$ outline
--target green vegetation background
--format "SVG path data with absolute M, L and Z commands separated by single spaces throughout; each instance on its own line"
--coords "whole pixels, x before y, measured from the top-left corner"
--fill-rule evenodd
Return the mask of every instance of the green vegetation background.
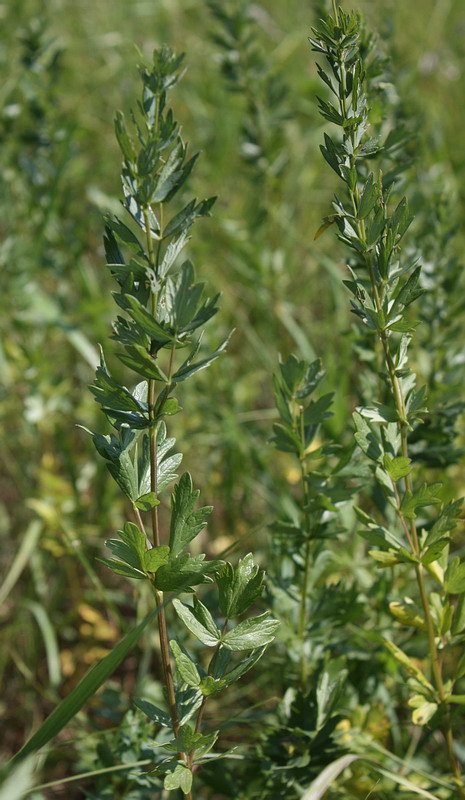
M 322 356 L 330 389 L 336 388 L 336 414 L 329 424 L 333 436 L 348 437 L 350 413 L 356 403 L 347 298 L 341 283 L 343 267 L 331 236 L 313 241 L 323 215 L 327 213 L 335 184 L 318 150 L 324 130 L 314 100 L 319 89 L 314 61 L 307 39 L 318 4 L 268 0 L 251 7 L 263 57 L 287 85 L 282 153 L 286 169 L 264 187 L 240 150 L 247 103 L 243 94 L 230 92 L 219 71 L 218 47 L 212 39 L 219 26 L 202 0 L 38 2 L 0 3 L 0 166 L 3 180 L 0 196 L 0 436 L 0 617 L 3 624 L 0 678 L 5 691 L 1 702 L 5 725 L 3 756 L 10 755 L 96 658 L 108 650 L 138 612 L 133 595 L 95 563 L 105 538 L 117 528 L 124 514 L 122 502 L 79 423 L 94 429 L 97 412 L 86 386 L 92 381 L 97 342 L 106 342 L 114 312 L 101 244 L 103 212 L 119 209 L 119 153 L 113 133 L 114 113 L 134 106 L 138 85 L 136 44 L 146 54 L 163 42 L 187 53 L 188 70 L 174 101 L 186 138 L 202 155 L 192 183 L 197 196 L 220 195 L 211 220 L 200 222 L 190 248 L 199 275 L 224 291 L 223 310 L 208 336 L 217 344 L 235 323 L 238 328 L 226 356 L 196 380 L 182 400 L 187 413 L 170 425 L 206 502 L 216 505 L 209 533 L 212 554 L 241 539 L 237 552 L 247 552 L 251 540 L 267 562 L 267 527 L 279 502 L 276 486 L 294 479 L 288 463 L 277 463 L 268 442 L 274 417 L 271 377 L 279 356 L 294 351 L 307 358 Z M 461 0 L 358 0 L 357 5 L 391 57 L 397 92 L 407 115 L 414 114 L 419 137 L 412 143 L 411 200 L 428 181 L 443 200 L 452 203 L 459 230 L 455 246 L 460 253 L 465 202 L 465 103 L 465 9 Z M 128 696 L 139 673 L 148 667 L 133 657 L 113 685 Z M 45 54 L 25 63 L 40 29 L 44 40 L 63 50 L 56 63 Z M 267 220 L 257 218 L 257 200 L 267 190 Z M 459 489 L 465 482 L 461 468 L 451 474 Z M 350 550 L 341 561 L 341 575 L 350 570 Z M 270 681 L 266 674 L 258 678 L 258 691 Z M 98 703 L 89 713 L 100 724 Z

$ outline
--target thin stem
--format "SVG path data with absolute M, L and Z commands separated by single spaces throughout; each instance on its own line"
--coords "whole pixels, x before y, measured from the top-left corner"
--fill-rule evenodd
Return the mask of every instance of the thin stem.
M 179 731 L 179 723 L 176 706 L 176 701 L 169 649 L 169 645 L 166 618 L 162 595 L 152 584 L 152 589 L 159 612 L 158 616 L 159 622 L 159 636 L 161 656 L 165 687 L 166 687 L 169 710 L 174 734 L 177 736 Z
M 310 575 L 311 559 L 311 524 L 308 510 L 309 500 L 307 476 L 307 463 L 305 447 L 304 409 L 300 405 L 298 423 L 300 442 L 300 458 L 301 476 L 304 505 L 304 527 L 306 540 L 304 558 L 304 574 L 300 602 L 298 633 L 301 645 L 300 670 L 300 681 L 303 689 L 305 686 L 307 675 L 307 667 L 304 648 L 306 635 L 307 609 L 308 591 Z
M 455 778 L 460 799 L 465 800 L 465 792 L 458 763 L 455 756 L 450 715 L 442 674 L 442 667 L 437 646 L 433 619 L 431 613 L 422 565 L 418 563 L 414 568 L 426 625 L 428 644 L 432 670 L 440 704 L 444 707 L 444 718 L 443 729 L 449 761 Z M 385 330 L 379 330 L 378 335 L 381 342 L 391 390 L 394 398 L 398 419 L 398 425 L 401 437 L 401 454 L 408 459 L 408 423 L 405 399 L 402 385 L 396 373 L 396 369 L 389 346 L 388 335 Z M 368 246 L 364 220 L 359 217 L 360 195 L 357 185 L 354 189 L 348 188 L 353 209 L 357 233 L 363 247 L 363 257 L 369 276 L 374 302 L 377 312 L 382 311 L 382 301 L 379 291 L 371 254 Z M 395 490 L 396 509 L 400 522 L 406 533 L 412 554 L 418 558 L 420 554 L 420 545 L 415 519 L 409 520 L 409 526 L 401 512 L 397 486 Z M 343 119 L 348 120 L 346 81 L 346 75 L 342 52 L 339 52 L 338 61 L 340 82 L 339 101 L 340 111 Z M 351 151 L 349 158 L 350 169 L 357 169 L 355 130 L 351 127 L 350 131 Z M 412 482 L 409 474 L 405 479 L 405 489 L 412 493 Z M 333 0 L 333 10 L 337 22 L 337 10 L 335 0 Z
M 158 627 L 161 657 L 163 674 L 171 720 L 174 733 L 177 737 L 179 730 L 179 723 L 176 705 L 176 700 L 169 648 L 169 641 L 166 617 L 161 593 L 151 584 L 157 606 L 159 610 L 158 619 Z M 149 380 L 148 391 L 148 400 L 150 425 L 149 436 L 150 466 L 150 481 L 151 491 L 157 498 L 157 477 L 158 469 L 157 446 L 157 428 L 154 410 L 156 395 L 155 380 Z M 147 206 L 143 211 L 146 231 L 147 251 L 150 265 L 157 277 L 158 265 L 160 254 L 159 247 L 155 258 L 150 227 L 149 210 Z M 160 535 L 157 506 L 151 508 L 152 532 L 154 547 L 160 546 Z M 155 294 L 152 294 L 152 312 L 155 316 L 157 299 Z M 162 229 L 160 229 L 160 242 L 162 237 Z

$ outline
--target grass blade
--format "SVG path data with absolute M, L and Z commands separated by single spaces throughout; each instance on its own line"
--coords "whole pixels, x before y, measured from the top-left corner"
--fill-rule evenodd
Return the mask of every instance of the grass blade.
M 0 588 L 0 605 L 4 603 L 28 562 L 31 554 L 35 548 L 43 529 L 42 523 L 37 520 L 33 520 L 29 525 L 22 541 L 20 547 Z
M 92 667 L 72 691 L 59 704 L 52 712 L 37 731 L 14 757 L 13 761 L 20 759 L 41 748 L 57 735 L 80 710 L 118 666 L 137 643 L 148 624 L 152 622 L 160 611 L 156 607 L 139 625 L 126 635 L 108 655 Z
M 10 773 L 0 788 L 0 800 L 21 800 L 30 789 L 33 780 L 34 758 L 30 757 L 16 766 Z
M 361 756 L 351 754 L 347 754 L 334 761 L 325 768 L 312 783 L 308 788 L 302 797 L 302 800 L 320 800 L 336 779 L 351 763 L 361 758 Z
M 367 762 L 380 774 L 399 785 L 404 787 L 417 794 L 430 800 L 440 800 L 437 796 L 416 785 L 402 775 L 393 773 L 371 759 L 363 756 L 351 754 L 348 754 L 341 757 L 330 764 L 321 772 L 304 793 L 301 800 L 321 800 L 334 782 L 342 772 L 356 760 L 363 760 Z

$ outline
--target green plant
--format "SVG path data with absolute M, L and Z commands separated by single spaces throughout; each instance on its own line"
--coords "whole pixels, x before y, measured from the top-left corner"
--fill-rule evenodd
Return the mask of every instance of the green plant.
M 423 483 L 410 459 L 409 439 L 427 416 L 425 387 L 416 388 L 416 377 L 409 364 L 409 347 L 417 324 L 410 316 L 410 305 L 426 292 L 420 284 L 421 267 L 410 259 L 403 241 L 412 220 L 405 197 L 395 199 L 398 169 L 389 169 L 398 144 L 399 131 L 391 131 L 381 139 L 370 135 L 370 97 L 366 95 L 370 62 L 364 59 L 361 19 L 355 14 L 346 14 L 333 3 L 333 13 L 313 31 L 312 48 L 327 59 L 329 73 L 319 66 L 319 73 L 330 92 L 331 100 L 319 99 L 320 110 L 324 118 L 340 128 L 343 134 L 338 138 L 326 134 L 322 155 L 345 185 L 345 197 L 333 200 L 334 213 L 326 218 L 320 232 L 336 223 L 339 240 L 350 249 L 348 288 L 353 295 L 352 310 L 368 334 L 365 338 L 375 352 L 368 404 L 358 408 L 354 416 L 357 443 L 370 462 L 379 493 L 373 513 L 357 512 L 362 525 L 360 532 L 373 548 L 370 552 L 379 569 L 405 564 L 415 578 L 417 597 L 390 601 L 390 612 L 401 625 L 411 630 L 403 649 L 386 637 L 385 646 L 409 676 L 413 723 L 438 727 L 444 734 L 445 748 L 459 798 L 465 797 L 465 791 L 454 746 L 453 730 L 456 710 L 464 700 L 456 688 L 463 675 L 463 658 L 457 659 L 456 647 L 463 641 L 464 564 L 458 556 L 448 557 L 462 501 L 448 500 L 441 483 Z M 428 659 L 422 670 L 408 652 L 419 636 Z M 425 508 L 440 505 L 440 513 L 435 517 L 426 515 Z M 379 169 L 372 169 L 373 160 L 380 159 Z
M 161 661 L 168 713 L 141 699 L 138 706 L 158 725 L 168 728 L 173 738 L 159 744 L 169 754 L 157 762 L 155 773 L 164 776 L 164 789 L 180 788 L 190 798 L 193 767 L 205 762 L 219 732 L 202 733 L 202 719 L 207 698 L 230 685 L 254 665 L 273 636 L 278 623 L 266 613 L 231 626 L 229 621 L 243 615 L 262 592 L 263 576 L 249 554 L 235 566 L 184 552 L 205 526 L 212 507 L 196 508 L 199 492 L 193 489 L 190 473 L 184 473 L 171 494 L 171 515 L 168 537 L 159 516 L 160 494 L 175 478 L 180 455 L 168 455 L 175 441 L 166 437 L 165 419 L 182 411 L 175 394 L 179 385 L 210 364 L 224 351 L 227 341 L 207 355 L 199 354 L 201 336 L 197 333 L 216 312 L 218 297 L 203 299 L 204 284 L 196 284 L 192 262 L 177 260 L 187 241 L 195 219 L 208 214 L 216 198 L 189 201 L 167 219 L 172 198 L 180 194 L 198 156 L 189 157 L 171 109 L 167 105 L 167 93 L 180 79 L 183 59 L 165 46 L 154 53 L 153 64 L 140 67 L 144 88 L 138 116 L 132 115 L 136 138 L 129 133 L 122 113 L 116 116 L 116 133 L 123 156 L 122 178 L 125 208 L 142 232 L 144 244 L 120 218 L 107 218 L 106 247 L 107 263 L 120 288 L 113 298 L 126 315 L 116 318 L 113 337 L 121 347 L 117 357 L 142 379 L 131 392 L 109 374 L 103 355 L 92 392 L 116 432 L 110 435 L 92 434 L 97 451 L 106 459 L 110 473 L 130 502 L 136 522 L 126 522 L 119 538 L 107 541 L 114 557 L 100 559 L 117 574 L 149 583 L 157 606 Z M 172 600 L 178 616 L 197 640 L 214 650 L 206 669 L 194 662 L 180 639 L 169 640 L 165 603 L 170 598 L 184 592 L 194 593 L 193 606 Z M 218 613 L 222 620 L 219 628 L 208 608 L 196 597 L 196 586 L 211 582 L 214 576 L 219 591 Z M 230 669 L 231 653 L 243 651 L 249 654 Z M 120 247 L 129 251 L 129 262 L 124 259 Z M 143 515 L 147 514 L 151 530 L 144 522 Z M 194 728 L 188 722 L 195 715 Z M 173 675 L 172 657 L 177 667 Z

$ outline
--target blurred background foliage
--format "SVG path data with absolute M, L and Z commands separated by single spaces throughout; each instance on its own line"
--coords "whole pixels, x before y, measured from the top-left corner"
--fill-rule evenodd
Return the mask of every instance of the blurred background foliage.
M 267 529 L 291 497 L 299 478 L 291 461 L 275 455 L 269 438 L 276 417 L 271 380 L 280 356 L 321 357 L 326 370 L 325 391 L 336 390 L 334 416 L 326 422 L 325 435 L 344 445 L 351 443 L 350 414 L 357 403 L 363 350 L 349 313 L 342 256 L 330 235 L 313 241 L 336 185 L 319 152 L 324 130 L 314 99 L 321 89 L 307 36 L 325 2 L 212 0 L 82 0 L 78 3 L 22 1 L 0 4 L 0 173 L 0 305 L 0 616 L 3 626 L 0 671 L 4 727 L 3 756 L 10 755 L 96 658 L 104 654 L 148 604 L 146 598 L 132 595 L 94 560 L 124 516 L 123 502 L 77 423 L 98 430 L 97 409 L 87 388 L 97 361 L 96 345 L 108 336 L 113 312 L 102 247 L 102 214 L 119 209 L 119 154 L 112 127 L 116 108 L 128 112 L 138 94 L 137 47 L 147 54 L 163 42 L 187 53 L 188 71 L 177 92 L 176 112 L 193 152 L 202 151 L 191 186 L 199 198 L 219 194 L 212 220 L 201 221 L 188 250 L 199 275 L 224 291 L 222 313 L 208 335 L 215 346 L 235 326 L 228 354 L 195 379 L 181 398 L 187 413 L 170 425 L 206 502 L 216 506 L 208 534 L 212 554 L 238 543 L 236 552 L 261 551 L 261 564 L 275 563 Z M 390 59 L 391 83 L 381 86 L 372 119 L 408 126 L 402 155 L 412 161 L 403 185 L 416 215 L 410 247 L 425 262 L 424 277 L 432 291 L 420 309 L 424 320 L 417 337 L 416 364 L 449 426 L 431 424 L 416 448 L 427 469 L 449 468 L 450 494 L 463 491 L 462 441 L 457 436 L 463 381 L 463 286 L 461 262 L 465 205 L 465 150 L 461 144 L 465 117 L 465 9 L 461 0 L 423 0 L 422 4 L 397 0 L 358 0 L 357 5 L 380 40 L 381 53 Z M 318 581 L 327 588 L 342 581 L 353 602 L 354 641 L 368 649 L 369 630 L 380 622 L 377 609 L 386 578 L 371 581 L 362 543 L 350 535 L 354 519 L 346 511 L 346 537 Z M 135 685 L 150 679 L 151 640 L 143 652 L 128 659 L 115 680 L 60 740 L 47 774 L 69 775 L 69 739 L 104 730 L 122 719 Z M 364 675 L 365 687 L 351 724 L 371 734 L 382 749 L 390 736 L 401 749 L 400 718 L 385 711 L 382 687 L 369 708 L 368 666 L 360 660 L 353 679 Z M 235 699 L 241 708 L 282 690 L 277 675 L 264 672 Z M 89 768 L 88 744 L 77 746 L 84 768 Z M 368 594 L 373 617 L 365 621 L 360 610 Z M 273 668 L 283 662 L 278 647 L 270 659 Z M 130 745 L 118 733 L 121 756 Z M 130 383 L 115 360 L 111 368 Z

